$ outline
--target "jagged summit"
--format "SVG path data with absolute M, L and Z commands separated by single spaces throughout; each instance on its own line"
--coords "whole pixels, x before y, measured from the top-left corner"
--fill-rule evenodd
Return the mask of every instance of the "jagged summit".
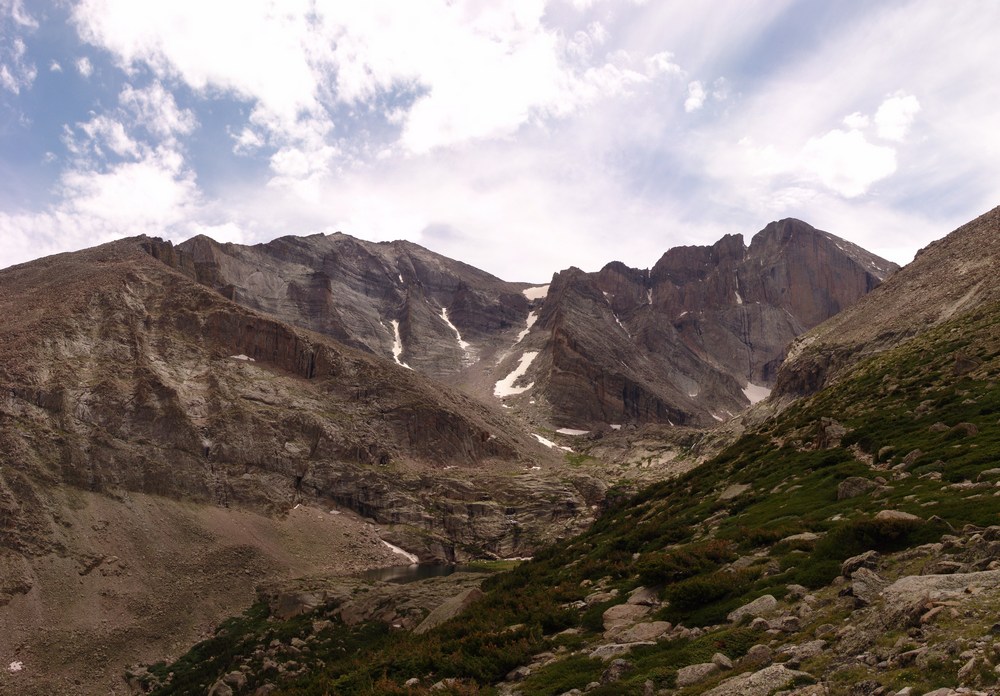
M 797 396 L 812 393 L 833 380 L 846 369 L 863 358 L 896 345 L 958 314 L 980 305 L 1000 299 L 1000 285 L 996 281 L 1000 268 L 1000 206 L 982 215 L 920 251 L 912 262 L 890 278 L 874 292 L 796 341 L 778 379 L 777 389 L 784 395 Z
M 340 342 L 461 387 L 485 400 L 502 399 L 507 405 L 559 425 L 586 428 L 648 422 L 705 426 L 728 419 L 767 393 L 788 341 L 858 300 L 897 267 L 837 237 L 796 219 L 771 222 L 746 245 L 742 234 L 727 235 L 713 245 L 670 248 L 650 269 L 634 269 L 614 260 L 595 274 L 572 268 L 556 273 L 548 287 L 511 283 L 407 241 L 369 243 L 342 233 L 282 238 L 248 247 L 197 237 L 178 245 L 151 241 L 149 251 L 163 261 L 239 303 L 332 337 Z
M 533 343 L 541 351 L 525 379 L 534 379 L 534 395 L 544 395 L 561 425 L 655 421 L 704 426 L 730 418 L 767 393 L 790 340 L 847 307 L 875 287 L 898 266 L 796 219 L 768 224 L 746 247 L 742 235 L 727 235 L 711 246 L 686 246 L 669 249 L 649 271 L 613 263 L 592 274 L 573 269 L 555 274 L 534 331 L 548 332 L 542 341 Z

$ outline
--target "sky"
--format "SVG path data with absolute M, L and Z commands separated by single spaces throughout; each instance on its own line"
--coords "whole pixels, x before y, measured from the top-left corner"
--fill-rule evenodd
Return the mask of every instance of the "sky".
M 407 239 L 512 281 L 543 282 L 569 265 L 595 271 L 613 259 L 646 269 L 674 245 L 711 244 L 725 234 L 741 233 L 747 241 L 770 221 L 794 216 L 903 265 L 925 245 L 1000 203 L 1000 4 L 992 0 L 837 0 L 364 0 L 0 0 L 0 267 L 142 233 L 180 242 L 197 234 L 248 245 L 291 234 L 344 233 L 374 241 Z

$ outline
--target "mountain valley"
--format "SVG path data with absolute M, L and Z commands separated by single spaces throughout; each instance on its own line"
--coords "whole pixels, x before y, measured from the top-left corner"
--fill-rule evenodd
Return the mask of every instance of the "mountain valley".
M 746 245 L 737 234 L 708 247 L 672 248 L 647 271 L 612 262 L 596 273 L 564 269 L 546 286 L 509 283 L 406 242 L 373 244 L 342 235 L 288 237 L 248 248 L 198 237 L 177 246 L 144 236 L 2 270 L 0 448 L 3 522 L 0 655 L 19 670 L 0 672 L 0 692 L 35 693 L 391 694 L 448 693 L 553 694 L 842 693 L 867 680 L 872 694 L 913 683 L 988 687 L 997 657 L 989 640 L 966 643 L 919 675 L 897 656 L 952 640 L 947 622 L 918 621 L 925 611 L 965 611 L 969 620 L 988 622 L 992 586 L 979 576 L 968 580 L 977 605 L 929 590 L 913 633 L 911 595 L 866 594 L 862 579 L 882 589 L 916 578 L 993 573 L 995 440 L 996 402 L 996 209 L 925 250 L 903 269 L 795 219 L 771 223 Z M 404 563 L 400 549 L 425 562 L 479 562 L 472 572 L 394 587 L 346 577 L 362 570 Z M 744 619 L 726 617 L 755 601 L 768 608 Z M 842 569 L 848 559 L 875 551 L 855 568 Z

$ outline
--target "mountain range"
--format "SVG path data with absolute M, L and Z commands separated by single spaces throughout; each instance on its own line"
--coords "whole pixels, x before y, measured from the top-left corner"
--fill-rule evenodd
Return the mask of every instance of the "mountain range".
M 747 244 L 736 234 L 709 246 L 669 249 L 648 271 L 613 262 L 594 274 L 572 268 L 555 274 L 547 287 L 507 282 L 407 242 L 369 243 L 342 234 L 288 237 L 248 248 L 198 237 L 178 245 L 143 236 L 0 270 L 0 379 L 4 399 L 0 403 L 0 603 L 7 628 L 0 647 L 31 673 L 4 674 L 28 693 L 85 693 L 119 679 L 125 661 L 152 661 L 177 652 L 267 583 L 306 575 L 330 576 L 399 562 L 398 546 L 424 561 L 524 557 L 581 533 L 637 481 L 668 477 L 704 461 L 725 438 L 708 447 L 703 429 L 735 417 L 777 384 L 783 397 L 805 394 L 801 369 L 779 368 L 788 342 L 814 326 L 792 357 L 830 355 L 821 323 L 862 299 L 897 270 L 893 264 L 797 219 L 770 223 Z M 816 389 L 848 359 L 822 357 L 823 376 L 804 380 Z M 601 464 L 618 451 L 628 471 Z

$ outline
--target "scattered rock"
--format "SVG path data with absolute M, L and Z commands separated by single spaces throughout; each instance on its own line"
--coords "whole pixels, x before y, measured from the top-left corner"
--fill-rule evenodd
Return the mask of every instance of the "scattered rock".
M 848 499 L 862 495 L 876 488 L 877 484 L 873 481 L 866 478 L 853 476 L 846 478 L 838 485 L 837 492 L 837 500 L 843 500 Z
M 851 577 L 853 572 L 859 568 L 863 567 L 873 569 L 876 565 L 881 555 L 876 551 L 870 550 L 861 554 L 848 558 L 842 563 L 841 570 L 841 575 L 847 578 Z
M 590 658 L 599 659 L 605 661 L 629 653 L 635 647 L 655 645 L 655 642 L 645 641 L 643 642 L 619 643 L 610 643 L 599 646 L 590 652 Z
M 774 610 L 778 603 L 776 598 L 772 595 L 767 594 L 760 597 L 734 610 L 728 614 L 727 618 L 728 622 L 737 623 L 745 617 L 760 617 Z
M 633 665 L 629 661 L 622 659 L 615 659 L 607 669 L 602 674 L 600 680 L 601 684 L 606 684 L 618 681 L 627 673 L 633 669 Z
M 712 662 L 689 665 L 680 669 L 677 671 L 676 685 L 681 688 L 693 685 L 701 682 L 720 671 L 720 666 Z
M 706 692 L 704 696 L 768 696 L 777 690 L 785 688 L 799 681 L 813 678 L 807 673 L 789 669 L 782 665 L 773 665 L 753 673 L 739 675 L 726 680 L 712 689 Z
M 712 658 L 712 662 L 718 666 L 722 670 L 732 670 L 734 667 L 732 660 L 722 653 L 715 653 Z

